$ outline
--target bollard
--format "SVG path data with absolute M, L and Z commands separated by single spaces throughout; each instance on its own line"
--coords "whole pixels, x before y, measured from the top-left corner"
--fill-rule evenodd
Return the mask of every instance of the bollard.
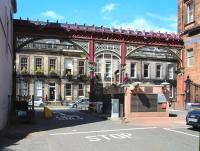
M 53 113 L 52 112 L 49 108 L 45 106 L 44 109 L 44 116 L 47 120 L 48 119 L 53 117 Z

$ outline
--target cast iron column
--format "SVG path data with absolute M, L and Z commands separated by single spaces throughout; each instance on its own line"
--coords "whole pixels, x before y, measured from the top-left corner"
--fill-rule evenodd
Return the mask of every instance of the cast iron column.
M 187 76 L 187 80 L 185 81 L 186 83 L 186 94 L 185 103 L 190 102 L 190 87 L 191 81 L 189 77 L 190 76 Z
M 125 72 L 124 71 L 126 70 L 124 70 L 126 63 L 125 64 L 126 60 L 125 57 L 126 59 L 126 43 L 124 42 L 122 42 L 121 47 L 121 70 L 122 68 L 120 75 L 121 75 L 120 78 L 120 83 L 122 83 L 123 85 L 125 77 Z
M 92 38 L 89 42 L 89 64 L 92 66 L 94 66 L 94 41 Z M 94 85 L 94 71 L 90 69 L 90 98 L 91 102 L 93 99 L 94 89 L 93 91 Z

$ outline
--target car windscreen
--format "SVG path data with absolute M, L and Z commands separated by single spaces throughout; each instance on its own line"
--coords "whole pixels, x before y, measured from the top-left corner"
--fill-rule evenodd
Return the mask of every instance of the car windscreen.
M 200 103 L 188 103 L 187 106 L 188 111 L 199 110 L 200 110 Z

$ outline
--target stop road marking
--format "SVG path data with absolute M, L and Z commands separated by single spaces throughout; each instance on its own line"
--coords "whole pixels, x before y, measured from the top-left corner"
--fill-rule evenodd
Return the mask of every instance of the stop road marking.
M 128 133 L 122 133 L 118 134 L 114 134 L 102 135 L 88 136 L 84 137 L 90 141 L 94 141 L 92 142 L 96 141 L 100 141 L 105 140 L 110 141 L 112 139 L 128 139 L 126 138 L 131 139 L 132 134 Z

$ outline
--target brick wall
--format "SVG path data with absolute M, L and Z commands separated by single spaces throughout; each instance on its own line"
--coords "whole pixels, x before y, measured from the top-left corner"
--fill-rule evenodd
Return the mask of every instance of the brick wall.
M 179 108 L 183 108 L 184 106 L 184 93 L 185 88 L 183 90 L 182 87 L 186 87 L 185 86 L 184 82 L 187 78 L 187 76 L 190 76 L 191 80 L 196 83 L 200 84 L 200 36 L 200 30 L 196 30 L 199 28 L 200 28 L 200 1 L 198 0 L 194 0 L 194 21 L 188 24 L 187 23 L 187 6 L 188 2 L 190 2 L 193 0 L 178 0 L 178 30 L 182 35 L 182 37 L 184 41 L 183 58 L 184 74 L 182 78 L 180 77 L 177 78 L 178 82 L 177 81 L 178 106 Z M 193 61 L 193 65 L 189 67 L 188 64 L 188 49 L 193 49 L 193 54 L 194 58 Z

